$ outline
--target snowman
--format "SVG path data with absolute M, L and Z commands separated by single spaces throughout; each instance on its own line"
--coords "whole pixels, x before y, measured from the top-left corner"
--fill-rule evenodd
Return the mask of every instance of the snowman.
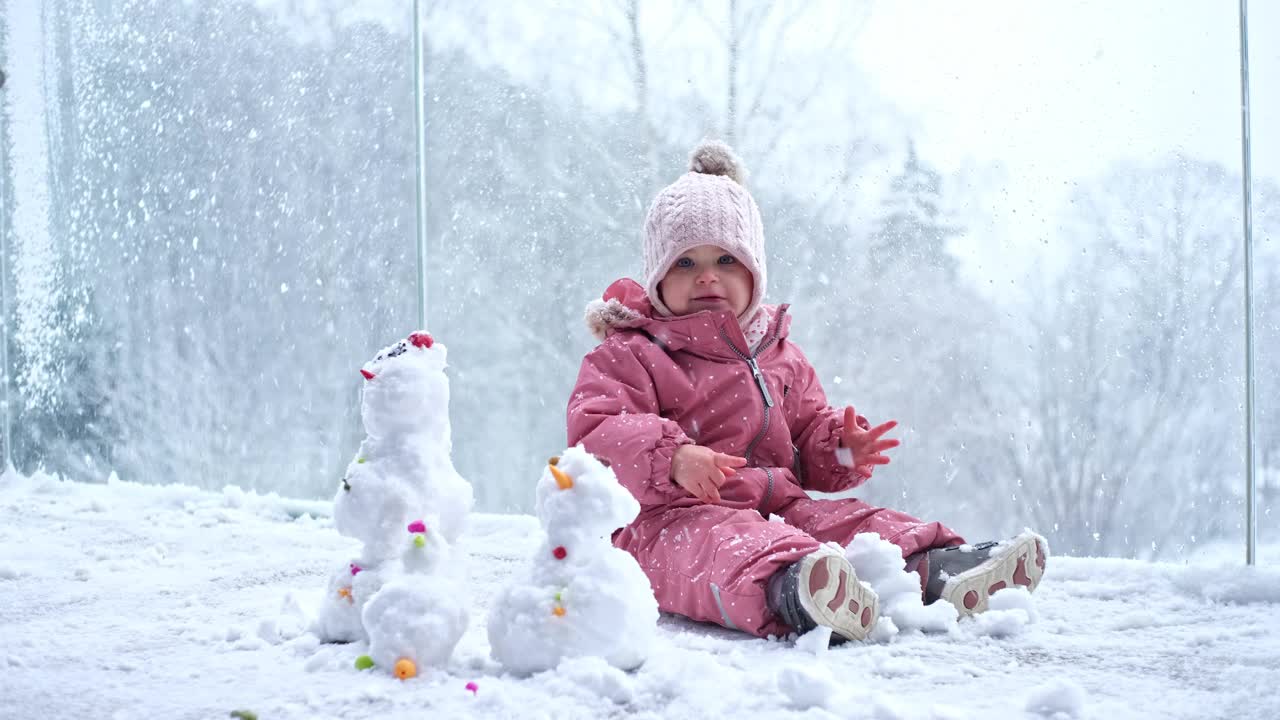
M 365 381 L 361 412 L 367 436 L 347 469 L 334 498 L 334 523 L 340 534 L 362 541 L 360 556 L 342 561 L 332 571 L 314 628 L 320 639 L 331 642 L 370 641 L 370 654 L 357 661 L 358 668 L 383 667 L 404 679 L 416 676 L 419 664 L 440 665 L 447 661 L 468 623 L 451 545 L 463 531 L 473 500 L 471 487 L 452 466 L 445 348 L 425 332 L 417 332 L 380 352 L 360 370 Z
M 536 488 L 536 513 L 546 535 L 523 578 L 501 590 L 489 612 L 487 626 L 492 656 L 513 672 L 526 674 L 554 668 L 566 657 L 599 656 L 618 669 L 631 670 L 645 662 L 656 631 L 658 607 L 647 578 L 631 555 L 611 545 L 611 532 L 636 518 L 640 506 L 605 464 L 578 445 L 551 459 Z
M 379 566 L 365 567 L 359 557 L 336 564 L 330 575 L 315 626 L 315 632 L 324 642 L 353 642 L 368 639 L 361 617 L 361 613 L 366 604 L 381 588 L 385 581 L 385 572 L 390 569 Z

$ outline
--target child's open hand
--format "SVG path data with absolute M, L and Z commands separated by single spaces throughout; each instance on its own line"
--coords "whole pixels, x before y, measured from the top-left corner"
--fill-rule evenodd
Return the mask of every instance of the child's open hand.
M 720 501 L 719 487 L 724 483 L 726 476 L 735 474 L 735 468 L 745 466 L 746 462 L 745 458 L 719 453 L 707 447 L 691 444 L 687 444 L 679 447 L 673 455 L 671 467 L 671 479 L 699 499 L 708 503 L 716 503 Z
M 864 468 L 869 476 L 870 466 L 888 464 L 891 460 L 883 452 L 901 444 L 897 439 L 881 439 L 883 435 L 896 426 L 896 421 L 889 421 L 873 428 L 864 429 L 858 425 L 856 412 L 853 406 L 846 406 L 844 413 L 843 424 L 837 458 L 842 465 L 858 468 Z

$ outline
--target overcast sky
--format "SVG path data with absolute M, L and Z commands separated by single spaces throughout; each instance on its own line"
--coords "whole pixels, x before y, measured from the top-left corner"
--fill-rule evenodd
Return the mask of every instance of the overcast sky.
M 986 204 L 1012 253 L 1026 263 L 1047 250 L 1033 235 L 1040 222 L 1052 224 L 1072 181 L 1098 174 L 1117 159 L 1155 160 L 1177 150 L 1239 170 L 1241 159 L 1239 28 L 1236 3 L 1219 0 L 1092 2 L 955 2 L 918 0 L 878 4 L 858 42 L 859 61 L 880 92 L 903 109 L 916 135 L 921 154 L 946 171 L 995 162 L 1006 176 Z M 1251 88 L 1254 177 L 1280 182 L 1280 2 L 1250 2 Z
M 1240 90 L 1239 35 L 1235 3 L 1222 0 L 1193 0 L 1177 2 L 964 2 L 925 1 L 879 4 L 858 45 L 860 62 L 884 93 L 905 108 L 921 130 L 922 149 L 936 162 L 956 168 L 965 156 L 996 158 L 1024 173 L 1082 175 L 1096 172 L 1114 158 L 1156 155 L 1176 148 L 1238 168 L 1240 161 Z M 1250 14 L 1255 171 L 1280 179 L 1280 3 L 1253 1 Z

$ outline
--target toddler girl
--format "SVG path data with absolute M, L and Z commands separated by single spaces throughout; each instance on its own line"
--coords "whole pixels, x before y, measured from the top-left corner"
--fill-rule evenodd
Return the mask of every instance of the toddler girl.
M 874 532 L 901 549 L 907 570 L 919 573 L 925 602 L 949 601 L 964 615 L 985 610 L 991 592 L 1018 584 L 1034 590 L 1044 570 L 1045 548 L 1029 533 L 1010 543 L 969 546 L 951 529 L 855 499 L 816 500 L 805 491 L 838 492 L 863 484 L 898 441 L 884 437 L 897 423 L 871 425 L 852 408 L 830 408 L 813 367 L 789 337 L 788 305 L 763 305 L 767 279 L 760 212 L 745 186 L 741 163 L 724 143 L 704 142 L 691 154 L 690 171 L 657 194 L 644 223 L 645 286 L 626 278 L 616 281 L 587 310 L 588 325 L 601 343 L 585 357 L 567 409 L 568 441 L 604 458 L 642 507 L 641 515 L 614 536 L 615 545 L 633 554 L 649 578 L 662 610 L 764 636 L 808 631 L 821 624 L 845 639 L 863 639 L 874 625 L 879 606 L 874 593 L 860 584 L 845 557 L 824 543 L 848 544 L 858 532 Z

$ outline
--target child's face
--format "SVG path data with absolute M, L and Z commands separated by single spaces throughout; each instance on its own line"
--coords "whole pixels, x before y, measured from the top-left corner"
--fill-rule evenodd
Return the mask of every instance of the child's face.
M 753 294 L 754 282 L 751 272 L 731 254 L 714 245 L 701 245 L 687 251 L 678 258 L 658 285 L 659 293 L 663 301 L 675 315 L 684 315 L 705 310 L 721 311 L 728 310 L 738 316 L 745 312 Z

